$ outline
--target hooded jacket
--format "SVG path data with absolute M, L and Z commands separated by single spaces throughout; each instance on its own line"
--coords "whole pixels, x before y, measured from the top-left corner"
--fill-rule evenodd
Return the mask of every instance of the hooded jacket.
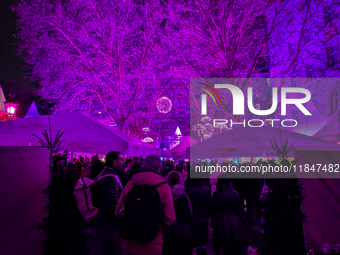
M 163 238 L 163 234 L 160 225 L 160 229 L 157 235 L 153 241 L 148 243 L 128 240 L 122 238 L 121 242 L 122 250 L 128 253 L 139 255 L 157 255 L 162 252 Z M 131 181 L 129 181 L 123 190 L 115 211 L 115 215 L 118 216 L 120 211 L 124 208 L 125 200 L 128 193 L 135 185 L 148 185 L 153 186 L 164 182 L 164 178 L 160 175 L 154 172 L 150 171 L 144 171 L 136 174 L 132 176 Z M 157 191 L 159 192 L 162 208 L 163 220 L 163 225 L 170 227 L 176 219 L 173 202 L 172 192 L 170 186 L 166 184 L 163 184 L 157 187 Z
M 192 230 L 193 223 L 192 210 L 190 200 L 186 194 L 184 185 L 180 184 L 172 185 L 172 193 L 174 202 L 174 206 L 176 215 L 176 220 L 170 229 L 165 236 L 165 241 L 163 247 L 163 255 L 192 255 L 192 243 L 193 239 Z
M 201 179 L 189 179 L 188 185 L 186 191 L 187 194 L 190 199 L 193 211 L 193 225 L 194 245 L 195 247 L 207 245 L 209 241 L 209 236 L 208 221 L 211 215 L 211 207 L 212 203 L 210 190 L 208 187 L 204 186 Z
M 177 200 L 180 196 L 180 195 L 185 194 L 185 186 L 180 184 L 175 184 L 177 185 L 172 186 L 172 190 L 173 200 Z
M 176 217 L 181 217 L 186 219 L 192 217 L 192 209 L 190 200 L 185 191 L 186 189 L 184 185 L 180 184 L 177 184 L 171 187 L 174 204 L 175 211 L 176 213 Z
M 223 184 L 221 185 L 217 184 L 217 190 L 213 196 L 213 203 L 212 226 L 215 229 L 213 234 L 215 242 L 215 247 L 219 247 L 222 248 L 226 246 L 232 246 L 245 247 L 249 245 L 248 236 L 249 231 L 249 227 L 246 219 L 245 214 L 240 198 L 239 193 L 233 189 L 232 185 L 228 184 Z
M 94 205 L 100 210 L 96 216 L 96 217 L 101 223 L 107 225 L 112 226 L 116 224 L 114 214 L 116 205 L 119 199 L 122 190 L 122 186 L 120 182 L 119 183 L 115 177 L 108 176 L 95 183 L 92 188 Z M 101 174 L 103 176 L 109 174 L 113 174 L 117 176 L 119 171 L 115 169 L 106 166 Z

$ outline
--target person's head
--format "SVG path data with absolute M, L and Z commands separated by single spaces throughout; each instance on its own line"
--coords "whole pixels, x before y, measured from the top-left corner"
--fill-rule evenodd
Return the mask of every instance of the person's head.
M 80 154 L 79 159 L 82 164 L 84 161 L 84 159 Z
M 74 163 L 76 171 L 77 170 L 81 169 L 82 165 L 79 159 L 77 159 Z
M 99 161 L 99 158 L 97 153 L 96 155 L 92 156 L 91 159 L 91 163 L 93 163 Z
M 189 186 L 204 186 L 205 184 L 205 179 L 199 178 L 191 178 L 189 177 L 186 182 L 186 185 Z
M 151 154 L 146 157 L 143 163 L 143 168 L 147 170 L 150 170 L 158 172 L 160 171 L 161 164 L 161 160 L 160 159 L 157 155 Z
M 122 159 L 120 153 L 121 152 L 115 151 L 110 151 L 106 156 L 106 166 L 109 167 L 116 168 L 114 169 L 121 170 L 122 168 Z
M 231 179 L 229 175 L 224 173 L 225 174 L 222 174 L 218 175 L 217 181 L 217 185 L 229 184 L 231 183 Z
M 131 162 L 133 161 L 129 158 L 128 157 L 125 161 L 126 166 L 127 165 Z
M 137 157 L 133 157 L 132 164 L 140 163 L 139 162 L 139 158 Z
M 166 178 L 167 183 L 171 186 L 173 186 L 177 184 L 183 184 L 183 179 L 181 174 L 177 171 L 172 171 L 170 172 L 169 172 Z
M 68 163 L 67 166 L 67 170 L 70 171 L 74 170 L 75 167 L 73 163 Z

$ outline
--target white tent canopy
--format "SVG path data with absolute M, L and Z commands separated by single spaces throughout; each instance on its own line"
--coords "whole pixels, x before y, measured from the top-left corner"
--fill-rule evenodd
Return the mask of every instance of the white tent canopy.
M 337 112 L 336 112 L 326 125 L 323 126 L 318 132 L 314 134 L 314 137 L 316 137 L 329 141 L 335 142 L 339 142 L 340 140 L 340 111 L 339 111 Z
M 182 153 L 186 151 L 186 148 L 191 146 L 192 145 L 196 144 L 197 142 L 189 136 L 187 136 L 183 141 L 176 146 L 170 150 L 168 151 L 171 153 Z
M 197 142 L 189 136 L 187 136 L 182 142 L 170 150 L 169 151 L 172 155 L 174 159 L 183 159 L 187 158 L 186 153 L 186 149 L 192 145 L 196 144 Z
M 73 152 L 96 153 L 105 154 L 111 151 L 120 151 L 124 155 L 138 155 L 143 149 L 142 145 L 135 143 L 123 134 L 118 134 L 119 131 L 113 132 L 100 124 L 78 113 L 60 113 L 62 114 L 50 115 L 52 134 L 54 138 L 59 130 L 65 133 L 62 138 L 64 141 L 63 146 L 70 151 Z M 44 116 L 20 119 L 0 123 L 0 146 L 41 146 L 37 138 L 33 136 L 33 134 L 37 135 L 41 138 L 43 138 L 42 131 L 47 130 L 49 134 L 49 126 L 48 115 Z
M 280 130 L 272 127 L 260 127 L 256 128 L 248 127 L 240 127 L 222 133 L 204 141 L 196 144 L 190 147 L 190 155 L 191 159 L 204 158 L 252 157 L 273 157 L 272 153 L 274 151 L 270 142 L 274 136 L 279 146 L 280 146 Z M 286 138 L 289 138 L 289 144 L 294 143 L 294 148 L 298 150 L 315 151 L 340 151 L 340 145 L 305 135 L 300 134 L 285 130 L 281 130 L 282 144 Z
M 106 125 L 104 126 L 108 128 L 108 129 L 125 140 L 129 142 L 129 151 L 128 155 L 139 156 L 146 156 L 151 154 L 155 154 L 161 157 L 170 157 L 171 154 L 157 147 L 147 143 L 143 142 L 140 140 L 136 138 L 131 137 L 120 132 L 118 130 Z
M 146 148 L 140 140 L 133 138 L 127 135 L 122 133 L 118 130 L 112 127 L 107 125 L 103 125 L 104 127 L 108 129 L 116 135 L 128 142 L 128 151 L 127 155 L 132 156 L 145 156 L 150 154 L 153 152 L 151 152 L 147 149 Z
M 165 151 L 157 147 L 147 143 L 143 142 L 142 142 L 145 147 L 150 150 L 150 153 L 148 154 L 155 154 L 159 156 L 160 157 L 170 157 L 171 155 L 171 153 Z
M 306 135 L 311 136 L 312 136 L 317 132 L 324 126 L 325 126 L 327 122 L 324 118 L 319 112 L 312 101 L 310 100 L 305 106 L 312 115 L 311 116 L 305 115 L 303 115 L 301 119 L 298 121 L 298 125 L 291 131 Z

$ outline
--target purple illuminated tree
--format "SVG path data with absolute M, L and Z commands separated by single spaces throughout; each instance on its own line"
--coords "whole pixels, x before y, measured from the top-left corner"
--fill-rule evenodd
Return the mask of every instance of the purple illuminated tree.
M 157 99 L 169 92 L 173 92 L 172 85 L 179 81 L 174 81 L 170 65 L 171 46 L 162 22 L 168 14 L 160 1 L 103 0 L 48 1 L 39 0 L 23 1 L 14 9 L 20 17 L 18 24 L 20 31 L 18 35 L 21 39 L 20 51 L 32 69 L 32 78 L 41 80 L 41 87 L 38 93 L 48 102 L 53 103 L 54 112 L 76 111 L 100 121 L 115 125 L 121 130 L 133 130 L 146 125 L 157 111 L 156 106 Z M 178 96 L 185 94 L 180 92 Z
M 267 21 L 266 12 L 270 6 L 278 4 L 279 1 L 269 1 L 265 0 L 257 1 L 250 0 L 240 1 L 213 1 L 194 0 L 190 1 L 182 1 L 177 8 L 171 8 L 173 13 L 172 18 L 172 23 L 177 25 L 179 32 L 173 38 L 183 51 L 179 52 L 176 59 L 180 61 L 181 65 L 174 67 L 179 76 L 184 78 L 188 76 L 202 78 L 201 83 L 206 83 L 213 86 L 213 81 L 206 80 L 206 78 L 229 78 L 223 83 L 228 83 L 236 85 L 243 90 L 244 94 L 247 94 L 247 87 L 251 86 L 255 87 L 254 92 L 257 98 L 255 104 L 265 110 L 268 105 L 269 92 L 272 90 L 266 83 L 259 86 L 258 82 L 252 82 L 248 78 L 259 78 L 265 76 L 269 71 L 268 46 L 281 23 L 276 21 L 274 26 L 267 28 Z M 230 101 L 232 101 L 231 94 L 226 91 L 218 90 L 223 102 L 221 109 L 226 113 L 225 117 L 233 118 Z M 191 95 L 192 105 L 192 112 L 200 112 L 199 101 L 194 95 Z M 212 107 L 215 103 L 208 99 L 208 105 L 209 103 Z M 280 15 L 276 13 L 273 18 L 275 19 Z
M 328 97 L 327 91 L 329 90 L 330 84 L 325 85 L 322 80 L 310 79 L 295 79 L 298 78 L 311 78 L 334 77 L 334 71 L 338 70 L 337 63 L 336 54 L 330 43 L 332 37 L 335 36 L 334 26 L 336 19 L 336 15 L 333 8 L 338 4 L 320 0 L 309 0 L 303 1 L 298 0 L 294 1 L 284 2 L 276 5 L 271 5 L 267 12 L 268 24 L 268 28 L 275 26 L 275 33 L 268 45 L 268 53 L 270 56 L 270 76 L 274 78 L 293 78 L 285 84 L 282 82 L 280 86 L 308 87 L 312 94 L 312 100 L 317 108 L 321 113 L 325 114 L 327 108 L 328 100 L 325 104 L 325 97 Z M 299 113 L 293 112 L 294 118 L 299 118 Z
M 284 12 L 289 12 L 280 6 L 281 1 L 257 0 L 232 1 L 174 0 L 69 0 L 62 1 L 52 0 L 31 0 L 22 2 L 12 9 L 20 16 L 18 22 L 20 43 L 19 50 L 32 70 L 31 78 L 39 80 L 42 85 L 38 91 L 42 98 L 53 105 L 53 112 L 75 111 L 99 121 L 118 126 L 119 130 L 135 133 L 145 127 L 149 127 L 166 115 L 158 113 L 156 103 L 159 98 L 166 96 L 173 100 L 172 109 L 164 118 L 188 117 L 190 93 L 189 91 L 190 77 L 201 77 L 203 82 L 206 77 L 219 77 L 244 78 L 238 85 L 245 92 L 247 82 L 249 78 L 260 77 L 268 72 L 268 48 L 287 26 L 284 22 Z M 268 88 L 255 90 L 259 99 L 268 93 Z M 269 25 L 266 12 L 274 6 Z M 266 107 L 267 102 L 260 102 L 261 107 Z M 226 93 L 224 97 L 226 102 L 230 99 Z M 224 109 L 230 114 L 230 109 L 224 105 Z M 157 123 L 158 128 L 165 125 Z M 197 111 L 200 104 L 196 104 Z
M 183 51 L 179 52 L 178 58 L 183 64 L 175 69 L 184 77 L 189 74 L 195 77 L 209 78 L 214 77 L 230 77 L 235 78 L 254 77 L 262 71 L 258 64 L 261 58 L 265 57 L 266 53 L 266 45 L 268 36 L 266 32 L 266 18 L 264 14 L 268 4 L 266 0 L 256 1 L 252 0 L 238 1 L 213 1 L 193 0 L 191 1 L 183 1 L 177 6 L 172 7 L 172 22 L 177 24 L 179 32 L 175 38 Z
M 321 77 L 325 75 L 325 71 L 327 64 L 327 59 L 324 54 L 325 41 L 323 33 L 323 29 L 325 28 L 324 1 L 318 0 L 307 0 L 305 1 L 291 1 L 287 3 L 280 2 L 275 5 L 271 5 L 267 12 L 268 24 L 269 29 L 275 26 L 275 32 L 269 43 L 268 51 L 271 58 L 271 77 L 288 78 L 296 78 Z
M 229 83 L 237 85 L 246 95 L 246 87 L 254 87 L 255 107 L 266 110 L 271 104 L 271 86 L 296 86 L 286 81 L 262 83 L 251 81 L 247 78 L 269 77 L 269 54 L 270 56 L 271 77 L 276 78 L 305 77 L 306 72 L 312 72 L 320 69 L 320 66 L 324 67 L 325 61 L 318 61 L 326 58 L 318 51 L 322 43 L 318 34 L 321 30 L 320 23 L 320 13 L 324 10 L 321 0 L 315 0 L 301 1 L 296 1 L 192 1 L 182 5 L 186 8 L 178 8 L 178 19 L 181 23 L 181 36 L 189 38 L 184 43 L 187 50 L 183 52 L 181 56 L 185 65 L 177 69 L 185 75 L 189 73 L 193 76 L 202 78 L 202 83 L 206 77 L 231 77 L 235 79 L 228 79 Z M 225 103 L 222 107 L 227 116 L 232 118 L 230 103 L 232 99 L 230 93 L 219 90 L 220 95 Z M 192 97 L 193 107 L 192 111 L 200 111 L 197 98 Z M 266 116 L 263 118 L 275 118 L 281 114 L 277 111 L 271 116 Z M 297 112 L 295 108 L 287 109 L 292 116 Z M 214 107 L 214 102 L 208 99 L 208 104 Z M 191 54 L 194 50 L 198 54 Z M 275 59 L 276 54 L 281 56 Z

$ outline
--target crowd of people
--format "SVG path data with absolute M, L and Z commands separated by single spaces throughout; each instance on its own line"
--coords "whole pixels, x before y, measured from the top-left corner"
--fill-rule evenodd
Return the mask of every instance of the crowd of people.
M 217 176 L 202 176 L 202 178 L 190 178 L 190 168 L 197 164 L 208 164 L 204 162 L 175 162 L 171 160 L 162 161 L 157 155 L 150 155 L 145 158 L 137 157 L 130 158 L 121 156 L 119 152 L 110 152 L 106 155 L 105 163 L 95 154 L 91 159 L 80 157 L 72 162 L 67 163 L 65 159 L 58 162 L 58 168 L 73 174 L 74 184 L 81 176 L 89 178 L 95 181 L 91 188 L 93 205 L 100 210 L 91 221 L 97 239 L 96 243 L 95 254 L 144 255 L 177 255 L 208 254 L 207 249 L 208 243 L 213 243 L 214 254 L 247 254 L 251 241 L 249 237 L 249 225 L 253 224 L 253 212 L 261 192 L 262 184 L 253 178 L 239 179 L 224 173 Z M 213 234 L 209 233 L 210 226 L 213 230 Z M 233 162 L 224 162 L 225 165 Z

